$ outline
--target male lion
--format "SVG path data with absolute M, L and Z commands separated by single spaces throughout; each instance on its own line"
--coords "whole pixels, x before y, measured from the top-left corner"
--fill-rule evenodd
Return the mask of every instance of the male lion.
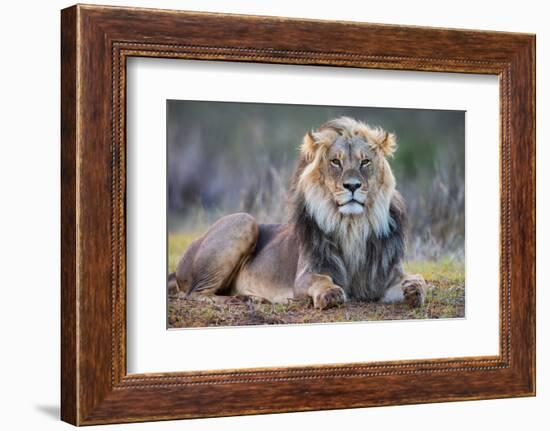
M 386 158 L 396 150 L 395 135 L 347 117 L 340 117 L 326 123 L 316 130 L 306 134 L 300 149 L 300 157 L 290 192 L 291 220 L 285 224 L 259 224 L 251 215 L 239 213 L 222 217 L 201 237 L 192 243 L 181 259 L 175 272 L 169 275 L 169 289 L 184 292 L 188 298 L 211 298 L 219 301 L 232 295 L 259 297 L 275 303 L 294 298 L 312 297 L 314 307 L 323 309 L 343 303 L 349 299 L 389 303 L 405 301 L 412 306 L 421 306 L 425 295 L 425 281 L 420 275 L 405 275 L 402 265 L 405 247 L 404 234 L 405 212 L 403 200 L 395 187 L 395 179 Z

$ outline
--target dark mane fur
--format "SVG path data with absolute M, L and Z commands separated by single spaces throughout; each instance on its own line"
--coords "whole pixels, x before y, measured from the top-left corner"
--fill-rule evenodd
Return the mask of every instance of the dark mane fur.
M 327 234 L 318 225 L 314 218 L 307 210 L 304 195 L 298 191 L 294 191 L 291 206 L 291 222 L 299 238 L 302 251 L 308 258 L 310 270 L 319 273 L 329 275 L 335 283 L 343 288 L 351 299 L 362 300 L 379 300 L 386 289 L 396 282 L 403 274 L 401 264 L 405 251 L 405 237 L 406 217 L 404 203 L 400 194 L 396 191 L 391 201 L 388 215 L 391 219 L 389 232 L 382 236 L 376 236 L 373 232 L 369 235 L 363 246 L 363 263 L 360 270 L 350 274 L 343 256 L 341 245 L 347 238 L 336 238 L 334 234 Z

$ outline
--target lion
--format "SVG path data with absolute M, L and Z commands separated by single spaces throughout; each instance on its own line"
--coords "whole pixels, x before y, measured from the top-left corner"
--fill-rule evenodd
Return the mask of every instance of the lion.
M 406 215 L 404 202 L 396 187 L 396 182 L 387 159 L 397 148 L 395 134 L 348 117 L 338 117 L 305 134 L 299 150 L 299 161 L 294 173 L 289 193 L 289 222 L 282 224 L 261 224 L 249 214 L 241 213 L 224 216 L 212 225 L 207 232 L 191 244 L 180 259 L 175 272 L 168 275 L 169 290 L 184 293 L 187 298 L 222 300 L 235 296 L 254 297 L 274 303 L 310 297 L 315 308 L 324 309 L 342 304 L 349 300 L 388 303 L 404 302 L 413 307 L 419 307 L 424 301 L 426 288 L 423 276 L 406 274 L 403 269 Z

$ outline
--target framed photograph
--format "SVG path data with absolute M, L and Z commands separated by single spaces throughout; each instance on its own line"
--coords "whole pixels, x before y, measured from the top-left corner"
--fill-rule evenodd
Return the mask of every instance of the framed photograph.
M 465 317 L 464 258 L 465 218 L 464 170 L 465 148 L 465 111 L 434 110 L 175 100 L 166 101 L 167 163 L 168 285 L 168 328 L 275 324 L 316 323 Z M 136 277 L 139 293 L 149 303 L 148 293 L 153 294 L 145 274 Z M 163 225 L 164 213 L 157 220 L 137 220 L 137 230 L 146 225 Z M 355 119 L 364 118 L 393 126 L 396 133 Z M 317 124 L 316 128 L 303 130 L 305 124 Z M 145 205 L 149 197 L 135 197 Z M 498 207 L 497 197 L 493 199 L 494 209 Z M 492 228 L 496 240 L 498 228 Z M 133 250 L 139 255 L 139 243 Z
M 82 425 L 528 396 L 535 395 L 535 35 L 81 5 L 61 11 L 62 85 L 62 347 L 61 417 L 66 422 Z

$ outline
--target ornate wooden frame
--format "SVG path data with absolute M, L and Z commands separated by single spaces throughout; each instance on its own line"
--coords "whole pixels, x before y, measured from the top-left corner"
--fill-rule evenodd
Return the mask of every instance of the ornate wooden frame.
M 77 425 L 374 406 L 535 395 L 535 35 L 263 17 L 78 5 L 62 11 L 61 41 L 62 55 L 62 152 L 62 234 L 61 419 Z M 297 367 L 130 375 L 126 374 L 125 329 L 125 90 L 126 58 L 136 56 L 351 67 L 492 74 L 500 76 L 501 180 L 500 355 L 492 357 L 469 357 L 428 360 Z

